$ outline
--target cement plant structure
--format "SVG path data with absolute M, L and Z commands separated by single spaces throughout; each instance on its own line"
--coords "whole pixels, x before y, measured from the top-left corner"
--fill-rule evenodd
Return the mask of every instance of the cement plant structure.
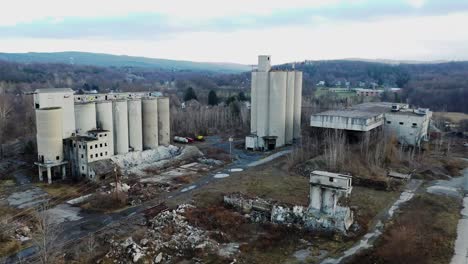
M 38 159 L 35 163 L 39 170 L 39 179 L 42 180 L 45 172 L 50 184 L 53 175 L 61 174 L 62 179 L 66 177 L 67 167 L 71 172 L 72 176 L 95 180 L 97 176 L 93 170 L 93 163 L 102 160 L 109 159 L 111 156 L 125 154 L 132 151 L 139 151 L 156 148 L 160 145 L 170 145 L 170 136 L 169 97 L 155 97 L 150 93 L 120 93 L 75 95 L 72 89 L 66 88 L 37 89 L 34 94 L 34 104 L 36 111 L 37 141 Z
M 257 70 L 252 71 L 251 80 L 251 134 L 246 137 L 246 148 L 253 150 L 269 150 L 286 145 L 291 144 L 301 136 L 301 114 L 302 92 L 302 72 L 293 70 L 291 71 L 282 71 L 272 70 L 270 56 L 264 55 L 258 56 L 258 66 Z

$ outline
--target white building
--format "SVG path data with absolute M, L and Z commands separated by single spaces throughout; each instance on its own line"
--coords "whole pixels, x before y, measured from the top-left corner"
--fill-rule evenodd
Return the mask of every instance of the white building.
M 95 180 L 95 172 L 91 168 L 91 164 L 96 161 L 108 159 L 114 154 L 110 152 L 110 139 L 113 134 L 106 130 L 95 130 L 93 131 L 89 131 L 87 136 L 77 136 L 70 138 L 68 145 L 69 156 L 71 161 L 72 174 L 82 178 L 86 178 L 91 180 Z
M 401 144 L 415 146 L 419 146 L 422 141 L 427 140 L 428 129 L 432 113 L 429 109 L 410 109 L 407 104 L 401 104 L 382 102 L 366 103 L 356 105 L 348 109 L 327 111 L 311 115 L 310 127 L 336 129 L 348 131 L 368 132 L 378 128 L 382 128 L 386 131 L 395 135 Z
M 302 72 L 296 71 L 277 71 L 271 70 L 271 65 L 270 56 L 262 55 L 259 58 L 257 70 L 252 71 L 251 84 L 251 135 L 247 136 L 246 141 L 246 148 L 254 150 L 261 149 L 272 149 L 293 143 L 293 140 L 300 138 L 301 103 L 302 97 Z
M 38 160 L 35 164 L 39 167 L 39 177 L 42 181 L 45 171 L 50 184 L 54 175 L 60 173 L 65 179 L 67 166 L 74 177 L 84 177 L 95 180 L 96 176 L 90 165 L 97 161 L 108 159 L 115 154 L 125 154 L 131 151 L 141 151 L 144 146 L 151 146 L 144 149 L 155 148 L 159 145 L 170 145 L 170 110 L 169 99 L 165 97 L 153 97 L 150 92 L 132 93 L 86 94 L 74 95 L 72 89 L 66 88 L 37 89 L 34 94 L 34 101 L 36 113 Z M 140 104 L 142 99 L 151 101 L 152 108 L 147 109 Z M 149 127 L 146 123 L 155 124 Z M 145 142 L 145 138 L 152 142 Z

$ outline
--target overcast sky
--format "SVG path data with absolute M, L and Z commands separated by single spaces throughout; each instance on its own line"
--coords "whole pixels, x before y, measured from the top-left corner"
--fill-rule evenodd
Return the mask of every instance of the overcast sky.
M 468 0 L 228 0 L 134 0 L 130 1 L 112 0 L 0 0 L 1 11 L 0 20 L 0 52 L 28 52 L 83 51 L 198 61 L 255 63 L 257 54 L 270 54 L 274 64 L 292 61 L 347 58 L 418 60 L 468 60 Z

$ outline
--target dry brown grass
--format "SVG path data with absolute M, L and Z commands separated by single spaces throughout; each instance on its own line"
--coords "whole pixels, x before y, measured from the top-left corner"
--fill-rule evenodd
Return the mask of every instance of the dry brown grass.
M 110 212 L 126 207 L 128 204 L 128 195 L 123 192 L 113 192 L 109 194 L 104 193 L 100 193 L 96 194 L 85 203 L 81 205 L 81 208 L 88 210 L 95 211 L 106 212 Z
M 433 114 L 434 118 L 442 118 L 450 120 L 450 122 L 459 123 L 461 120 L 468 119 L 468 114 L 457 112 L 434 112 Z
M 456 237 L 456 229 L 459 216 L 459 203 L 456 199 L 445 196 L 438 196 L 427 194 L 422 194 L 417 196 L 402 208 L 403 212 L 395 220 L 386 230 L 374 249 L 355 257 L 355 260 L 351 263 L 368 264 L 379 264 L 383 263 L 392 264 L 419 263 L 423 264 L 448 263 L 453 255 L 453 248 Z

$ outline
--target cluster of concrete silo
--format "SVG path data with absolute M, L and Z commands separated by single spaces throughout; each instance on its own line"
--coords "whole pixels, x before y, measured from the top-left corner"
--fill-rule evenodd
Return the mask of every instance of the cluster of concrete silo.
M 114 155 L 127 153 L 130 151 L 140 151 L 146 149 L 152 149 L 162 145 L 166 145 L 170 144 L 170 140 L 169 136 L 170 131 L 169 110 L 169 98 L 165 97 L 145 97 L 138 98 L 81 102 L 75 102 L 75 110 L 76 130 L 78 135 L 87 135 L 88 131 L 99 129 L 110 131 L 113 136 L 111 140 Z
M 62 133 L 63 125 L 62 112 L 63 114 L 62 108 L 58 107 L 46 107 L 42 108 L 36 109 L 36 121 L 37 139 L 38 161 L 43 164 L 58 163 L 63 162 L 63 137 Z
M 264 137 L 275 137 L 276 147 L 292 144 L 294 140 L 300 138 L 301 103 L 302 99 L 302 72 L 296 71 L 271 71 L 270 56 L 259 56 L 259 62 L 258 69 L 252 72 L 251 95 L 251 134 L 256 135 L 261 142 Z

